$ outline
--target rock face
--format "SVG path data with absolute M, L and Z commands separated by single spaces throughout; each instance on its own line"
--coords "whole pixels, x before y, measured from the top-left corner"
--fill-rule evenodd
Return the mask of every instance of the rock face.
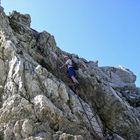
M 40 33 L 34 30 L 30 27 L 31 19 L 29 15 L 24 15 L 14 11 L 7 17 L 3 11 L 0 14 L 0 140 L 125 140 L 140 140 L 140 89 L 136 87 L 135 83 L 136 77 L 130 70 L 122 67 L 117 68 L 113 67 L 98 67 L 97 63 L 80 58 L 74 54 L 70 54 L 59 49 L 56 45 L 54 37 L 46 31 Z M 67 55 L 72 58 L 76 65 L 78 66 L 77 75 L 80 85 L 75 89 L 72 84 L 71 80 L 66 76 L 66 69 L 61 70 L 58 68 L 62 65 L 63 59 L 63 55 Z

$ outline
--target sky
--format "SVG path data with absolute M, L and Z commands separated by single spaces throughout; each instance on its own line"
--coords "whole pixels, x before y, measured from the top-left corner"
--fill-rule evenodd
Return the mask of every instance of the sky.
M 140 88 L 140 64 L 139 60 L 140 48 L 140 0 L 2 0 L 2 5 L 5 9 L 6 14 L 15 10 L 21 13 L 25 14 L 27 13 L 31 15 L 32 20 L 31 27 L 39 32 L 46 31 L 54 35 L 57 45 L 61 49 L 70 53 L 78 54 L 79 57 L 82 57 L 88 60 L 99 60 L 99 66 L 110 66 L 117 67 L 120 65 L 125 67 L 129 69 L 134 72 L 137 77 L 136 85 Z

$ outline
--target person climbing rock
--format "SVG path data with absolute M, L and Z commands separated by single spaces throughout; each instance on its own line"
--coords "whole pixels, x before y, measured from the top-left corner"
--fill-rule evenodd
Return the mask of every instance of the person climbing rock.
M 75 70 L 72 65 L 72 60 L 67 56 L 65 55 L 63 56 L 64 58 L 65 63 L 59 68 L 61 69 L 65 66 L 67 66 L 67 71 L 68 75 L 72 80 L 75 85 L 78 85 L 79 83 L 77 79 L 76 78 L 76 74 Z

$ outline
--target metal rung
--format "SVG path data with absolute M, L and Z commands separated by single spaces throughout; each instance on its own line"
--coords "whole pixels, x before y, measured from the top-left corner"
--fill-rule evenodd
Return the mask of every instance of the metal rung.
M 79 96 L 77 96 L 81 105 L 82 109 L 83 109 L 83 113 L 86 117 L 89 122 L 90 128 L 92 130 L 91 133 L 97 140 L 101 140 L 100 135 L 99 137 L 98 133 L 102 133 L 103 132 L 99 132 L 95 131 L 93 127 L 95 125 L 92 125 L 91 118 L 89 118 L 88 114 L 87 114 L 83 104 Z M 73 92 L 77 95 L 79 95 L 76 90 L 73 90 Z M 99 128 L 101 129 L 101 127 L 98 127 Z M 97 129 L 97 126 L 95 126 L 96 127 Z M 92 116 L 92 118 L 93 118 L 93 117 Z M 97 119 L 97 121 L 98 121 L 98 120 Z

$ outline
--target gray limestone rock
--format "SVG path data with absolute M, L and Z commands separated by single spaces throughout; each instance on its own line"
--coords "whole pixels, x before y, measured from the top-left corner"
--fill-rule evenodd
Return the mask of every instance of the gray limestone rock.
M 98 67 L 97 63 L 80 58 L 76 55 L 65 52 L 58 48 L 53 35 L 52 35 L 45 31 L 40 33 L 30 28 L 31 19 L 28 14 L 23 15 L 15 11 L 8 16 L 1 9 L 0 18 L 0 139 L 3 140 L 77 140 L 125 140 L 140 140 L 140 109 L 139 99 L 140 91 L 135 84 L 136 76 L 129 70 L 122 67 L 118 68 L 110 67 Z M 67 55 L 74 60 L 78 67 L 77 72 L 76 70 L 78 80 L 81 84 L 76 88 L 74 87 L 71 81 L 67 76 L 65 68 L 60 70 L 59 68 L 64 62 L 63 55 Z M 129 95 L 134 95 L 133 98 Z

